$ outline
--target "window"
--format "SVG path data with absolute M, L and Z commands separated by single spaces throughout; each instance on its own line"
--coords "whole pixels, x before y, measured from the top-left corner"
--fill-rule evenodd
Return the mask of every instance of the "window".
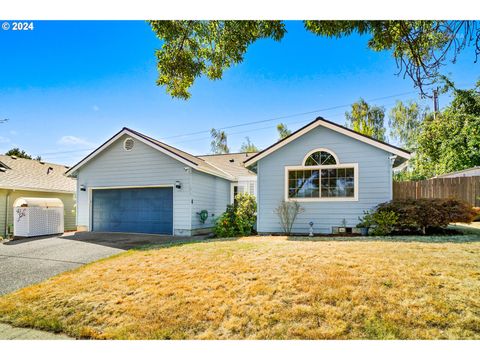
M 285 196 L 287 200 L 291 199 L 303 201 L 333 201 L 338 200 L 353 201 L 357 200 L 358 187 L 357 183 L 358 169 L 358 164 L 341 164 L 334 153 L 323 149 L 310 152 L 305 158 L 302 166 L 288 166 L 285 168 L 286 186 Z
M 321 151 L 316 151 L 312 153 L 308 156 L 304 162 L 305 167 L 306 166 L 312 166 L 329 165 L 333 165 L 337 164 L 336 156 L 329 152 L 328 151 L 320 150 Z

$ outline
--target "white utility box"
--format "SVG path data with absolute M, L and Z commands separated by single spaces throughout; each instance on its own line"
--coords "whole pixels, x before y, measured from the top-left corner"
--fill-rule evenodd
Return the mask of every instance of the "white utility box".
M 14 214 L 14 237 L 29 237 L 46 235 L 64 233 L 64 206 L 62 201 L 57 198 L 33 198 L 21 197 L 16 199 L 13 206 Z

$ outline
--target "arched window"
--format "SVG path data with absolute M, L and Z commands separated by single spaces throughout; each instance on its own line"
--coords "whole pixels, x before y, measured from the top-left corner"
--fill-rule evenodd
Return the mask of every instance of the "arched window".
M 332 153 L 328 151 L 324 150 L 319 150 L 313 152 L 308 155 L 307 156 L 304 162 L 305 167 L 306 166 L 313 166 L 332 165 L 336 165 L 338 162 L 336 156 Z
M 286 201 L 290 200 L 307 201 L 354 201 L 358 200 L 358 163 L 341 163 L 335 153 L 325 148 L 318 148 L 311 151 L 305 155 L 302 165 L 285 166 L 285 197 Z

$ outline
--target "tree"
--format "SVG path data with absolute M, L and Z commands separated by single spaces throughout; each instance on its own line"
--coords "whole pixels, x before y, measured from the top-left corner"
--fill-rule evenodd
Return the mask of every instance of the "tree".
M 405 104 L 401 101 L 397 101 L 394 107 L 390 110 L 389 119 L 390 137 L 398 141 L 402 147 L 410 151 L 415 151 L 417 144 L 417 138 L 424 120 L 429 114 L 429 107 L 424 107 L 412 100 Z
M 21 150 L 17 147 L 15 148 L 13 148 L 5 153 L 5 155 L 10 156 L 15 156 L 19 158 L 30 159 L 32 159 L 32 157 L 27 153 L 23 150 Z
M 15 148 L 13 148 L 6 152 L 5 155 L 10 156 L 15 156 L 19 158 L 30 159 L 32 159 L 32 156 L 27 153 L 23 150 L 21 150 L 17 147 Z M 42 160 L 41 156 L 37 156 L 34 160 L 40 161 Z
M 191 21 L 149 21 L 150 26 L 158 38 L 163 41 L 162 48 L 156 51 L 158 74 L 157 85 L 165 86 L 168 93 L 173 97 L 186 99 L 190 97 L 189 89 L 197 78 L 205 76 L 212 80 L 222 79 L 223 71 L 234 65 L 242 62 L 249 45 L 260 39 L 269 38 L 280 41 L 286 32 L 284 21 L 241 21 L 237 20 L 221 21 Z M 436 81 L 440 74 L 439 70 L 448 60 L 455 62 L 457 56 L 464 48 L 474 45 L 476 58 L 480 55 L 480 34 L 479 23 L 475 21 L 385 21 L 304 21 L 305 29 L 319 36 L 341 38 L 352 34 L 369 35 L 368 47 L 374 51 L 390 51 L 396 61 L 398 73 L 411 78 L 415 87 L 419 88 L 421 93 L 425 96 L 424 87 Z
M 453 99 L 448 106 L 434 117 L 428 117 L 425 121 L 418 139 L 418 147 L 415 157 L 412 162 L 413 169 L 411 178 L 427 178 L 449 172 L 461 170 L 480 165 L 480 80 L 474 88 L 465 90 L 457 89 L 452 82 L 447 82 L 445 88 L 453 92 Z
M 282 123 L 281 123 L 277 125 L 277 129 L 279 136 L 279 140 L 283 139 L 288 136 L 291 135 L 292 131 L 287 128 L 286 124 Z
M 222 79 L 223 71 L 231 66 L 242 62 L 248 46 L 260 38 L 272 38 L 278 41 L 282 38 L 285 32 L 285 25 L 279 21 L 202 21 L 149 21 L 150 25 L 158 38 L 163 41 L 162 49 L 156 51 L 157 65 L 159 76 L 157 80 L 157 85 L 166 86 L 167 92 L 173 97 L 187 99 L 191 96 L 188 90 L 192 85 L 195 79 L 203 75 L 212 80 Z
M 211 147 L 212 153 L 217 154 L 228 154 L 230 151 L 227 145 L 227 135 L 224 131 L 220 130 L 217 130 L 212 128 L 211 131 L 211 138 L 212 136 Z
M 257 152 L 260 150 L 250 141 L 249 137 L 247 137 L 245 138 L 246 142 L 242 143 L 240 150 L 240 152 Z
M 345 115 L 347 120 L 347 125 L 355 131 L 379 140 L 384 141 L 385 139 L 385 131 L 384 123 L 385 111 L 383 107 L 371 106 L 360 97 L 360 100 L 352 104 L 350 112 L 346 111 Z

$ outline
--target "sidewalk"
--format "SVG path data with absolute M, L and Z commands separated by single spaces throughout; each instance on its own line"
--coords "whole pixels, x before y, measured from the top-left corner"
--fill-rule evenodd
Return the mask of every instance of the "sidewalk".
M 44 331 L 36 330 L 28 328 L 20 328 L 11 326 L 11 325 L 0 323 L 0 340 L 75 340 L 63 334 L 56 334 Z

